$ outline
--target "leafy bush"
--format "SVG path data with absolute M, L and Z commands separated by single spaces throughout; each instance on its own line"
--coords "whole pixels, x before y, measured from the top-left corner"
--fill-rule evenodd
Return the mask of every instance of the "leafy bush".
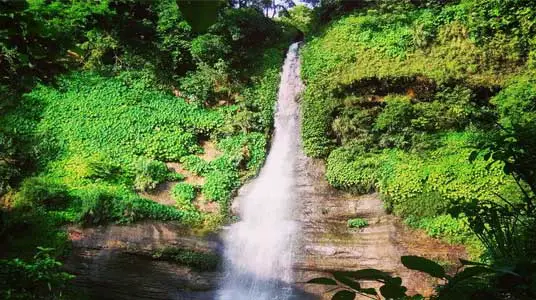
M 286 14 L 279 19 L 285 23 L 295 27 L 299 30 L 306 35 L 310 33 L 314 24 L 315 19 L 315 15 L 312 9 L 305 5 L 300 4 L 295 6 L 288 10 L 287 14 Z
M 27 261 L 18 258 L 7 260 L 0 260 L 0 285 L 2 288 L 0 291 L 3 299 L 67 299 L 64 294 L 69 288 L 69 283 L 75 276 L 63 271 L 62 263 L 58 261 L 49 255 L 50 249 L 38 247 L 38 252 L 33 259 Z
M 190 156 L 185 156 L 180 159 L 180 161 L 185 169 L 197 175 L 204 175 L 209 169 L 209 165 L 206 161 L 199 157 L 195 155 L 188 155 Z
M 192 201 L 195 199 L 196 195 L 196 188 L 190 184 L 184 183 L 177 183 L 173 188 L 171 192 L 171 193 L 173 197 L 177 202 L 178 207 L 182 209 L 191 209 L 192 205 Z
M 24 181 L 21 186 L 19 193 L 17 193 L 15 200 L 15 207 L 26 207 L 33 208 L 42 206 L 51 209 L 61 209 L 66 207 L 71 198 L 66 186 L 61 184 L 56 181 L 46 178 L 33 177 Z
M 349 219 L 347 222 L 347 227 L 350 228 L 363 228 L 368 226 L 369 225 L 367 220 L 360 218 L 352 218 L 354 219 Z
M 225 204 L 229 201 L 234 190 L 238 187 L 240 183 L 239 178 L 237 174 L 231 171 L 225 172 L 217 170 L 209 173 L 205 178 L 205 183 L 202 188 L 202 192 L 206 198 L 211 201 L 217 201 Z
M 169 170 L 165 163 L 140 157 L 134 166 L 135 173 L 134 186 L 136 190 L 141 191 L 145 191 L 155 189 L 156 185 L 165 181 L 172 179 L 172 175 Z
M 129 223 L 134 221 L 147 219 L 166 220 L 172 220 L 194 225 L 200 221 L 200 217 L 198 213 L 184 211 L 157 203 L 153 201 L 141 198 L 125 189 L 109 186 L 89 186 L 82 189 L 76 190 L 75 193 L 78 198 L 73 208 L 78 214 L 78 220 L 84 224 L 90 225 L 107 223 L 108 222 Z
M 212 34 L 208 34 L 200 35 L 192 41 L 191 50 L 192 57 L 199 62 L 205 63 L 212 66 L 219 61 L 225 59 L 230 54 L 231 50 L 229 45 L 223 38 L 223 37 Z
M 205 63 L 198 64 L 198 68 L 196 71 L 190 72 L 180 81 L 180 88 L 188 97 L 189 101 L 200 106 L 205 105 L 212 105 L 218 100 L 228 100 L 235 88 L 230 80 L 227 67 L 223 60 L 220 60 L 212 66 Z

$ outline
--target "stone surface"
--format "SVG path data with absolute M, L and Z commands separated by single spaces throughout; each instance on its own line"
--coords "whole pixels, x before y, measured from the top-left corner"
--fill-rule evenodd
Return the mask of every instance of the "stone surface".
M 65 268 L 77 276 L 73 283 L 93 299 L 214 299 L 213 293 L 221 279 L 220 272 L 197 272 L 188 267 L 171 262 L 156 260 L 151 257 L 154 252 L 167 247 L 177 247 L 199 251 L 212 252 L 219 252 L 220 244 L 216 237 L 197 237 L 173 223 L 143 222 L 135 224 L 122 226 L 114 225 L 91 228 L 72 227 L 68 229 L 73 246 L 72 254 L 65 263 Z
M 408 270 L 399 262 L 402 255 L 418 255 L 438 260 L 455 262 L 458 257 L 465 257 L 463 247 L 450 246 L 428 237 L 421 232 L 411 230 L 404 226 L 398 218 L 385 213 L 382 202 L 377 194 L 357 196 L 342 192 L 331 187 L 325 179 L 325 168 L 322 161 L 310 159 L 302 155 L 297 166 L 299 176 L 296 190 L 300 207 L 294 215 L 301 225 L 301 236 L 296 248 L 295 261 L 295 272 L 296 283 L 306 291 L 317 295 L 323 299 L 329 299 L 333 292 L 328 292 L 330 287 L 304 283 L 313 278 L 328 276 L 330 271 L 346 271 L 373 268 L 388 272 L 402 277 L 404 285 L 413 293 L 431 294 L 434 282 L 424 274 Z M 347 220 L 356 217 L 365 218 L 370 225 L 361 229 L 347 229 Z M 376 283 L 362 283 L 362 286 L 378 287 Z

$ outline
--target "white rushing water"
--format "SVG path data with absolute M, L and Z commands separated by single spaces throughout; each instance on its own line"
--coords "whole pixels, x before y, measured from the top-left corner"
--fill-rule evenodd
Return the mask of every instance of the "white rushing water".
M 299 149 L 299 115 L 297 98 L 303 87 L 300 77 L 300 65 L 298 51 L 298 43 L 294 43 L 289 48 L 282 72 L 275 118 L 275 130 L 269 155 L 258 177 L 251 183 L 240 197 L 240 221 L 230 227 L 225 238 L 226 275 L 221 289 L 218 293 L 218 300 L 276 300 L 293 298 L 291 286 L 292 274 L 292 255 L 293 241 L 296 237 L 297 225 L 291 218 L 295 200 L 293 195 L 295 162 Z

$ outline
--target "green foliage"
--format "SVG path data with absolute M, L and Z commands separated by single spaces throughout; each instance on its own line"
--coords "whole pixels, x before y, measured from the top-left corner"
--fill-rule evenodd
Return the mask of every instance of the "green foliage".
M 197 212 L 182 211 L 175 208 L 159 204 L 150 200 L 144 199 L 136 195 L 131 194 L 128 190 L 115 187 L 102 185 L 100 186 L 90 186 L 74 191 L 77 198 L 76 202 L 72 208 L 77 212 L 78 220 L 84 224 L 90 225 L 101 224 L 109 222 L 128 223 L 139 220 L 147 219 L 168 220 L 179 221 L 186 224 L 196 225 L 201 219 Z
M 448 274 L 444 267 L 433 261 L 422 257 L 414 256 L 401 256 L 402 265 L 409 269 L 422 272 L 443 281 L 435 287 L 435 293 L 426 298 L 419 294 L 411 296 L 407 296 L 407 288 L 402 285 L 401 277 L 396 277 L 376 269 L 366 269 L 354 271 L 338 272 L 331 272 L 334 279 L 328 278 L 316 278 L 309 281 L 310 284 L 337 285 L 340 291 L 334 294 L 331 299 L 354 299 L 357 294 L 370 298 L 379 296 L 374 288 L 362 288 L 359 281 L 375 281 L 383 284 L 379 289 L 381 296 L 387 299 L 429 299 L 433 300 L 452 299 L 501 299 L 505 294 L 521 298 L 534 296 L 534 287 L 523 282 L 531 281 L 530 277 L 533 271 L 527 273 L 521 272 L 518 265 L 508 270 L 499 266 L 473 262 L 460 259 L 462 266 L 453 276 Z M 493 282 L 504 282 L 492 286 L 488 284 Z M 532 269 L 535 263 L 531 263 L 528 269 Z M 503 280 L 510 280 L 507 285 Z
M 218 100 L 228 100 L 235 88 L 230 81 L 227 66 L 222 60 L 218 60 L 213 67 L 203 62 L 199 63 L 197 71 L 189 72 L 185 77 L 181 79 L 180 86 L 181 90 L 186 94 L 190 102 L 200 105 L 206 105 L 213 104 Z
M 155 188 L 157 184 L 161 183 L 167 180 L 178 180 L 182 179 L 178 173 L 179 176 L 175 175 L 169 171 L 168 167 L 162 162 L 148 159 L 141 157 L 136 162 L 134 166 L 135 177 L 134 182 L 134 186 L 136 190 L 140 191 L 144 191 L 151 190 Z
M 217 201 L 222 203 L 226 203 L 230 200 L 231 196 L 235 189 L 239 186 L 240 182 L 239 178 L 237 173 L 231 172 L 225 172 L 217 170 L 208 174 L 205 178 L 205 183 L 202 188 L 202 191 L 206 198 L 211 201 Z
M 153 254 L 153 258 L 173 261 L 180 264 L 188 266 L 198 271 L 216 271 L 222 259 L 216 254 L 208 252 L 195 251 L 186 249 L 169 247 L 161 250 Z
M 38 131 L 55 136 L 62 146 L 62 151 L 77 151 L 89 153 L 104 152 L 113 157 L 140 155 L 165 160 L 177 159 L 199 149 L 195 142 L 194 130 L 196 121 L 203 112 L 196 109 L 178 98 L 154 91 L 147 90 L 142 87 L 131 86 L 128 82 L 113 78 L 105 78 L 95 75 L 78 73 L 61 80 L 59 89 L 42 87 L 25 96 L 25 105 L 35 102 L 46 104 L 45 117 L 40 122 Z M 123 122 L 117 123 L 117 116 L 121 116 Z M 155 114 L 155 110 L 162 113 Z
M 177 183 L 173 188 L 171 192 L 171 193 L 173 197 L 177 202 L 178 207 L 182 209 L 191 209 L 192 205 L 192 201 L 195 199 L 196 195 L 196 188 L 190 184 L 184 183 Z
M 352 218 L 354 219 L 349 219 L 347 222 L 347 227 L 350 228 L 363 228 L 368 226 L 369 225 L 367 220 L 360 218 Z
M 199 36 L 192 41 L 191 52 L 193 58 L 200 62 L 205 63 L 209 65 L 213 65 L 220 60 L 224 60 L 231 51 L 230 46 L 225 42 L 221 36 L 210 34 L 205 34 Z
M 494 0 L 490 1 L 478 0 L 474 0 L 471 7 L 472 12 L 469 18 L 469 24 L 472 34 L 476 40 L 487 45 L 491 56 L 495 56 L 494 59 L 501 59 L 522 60 L 528 56 L 532 59 L 534 56 L 534 35 L 536 34 L 535 25 L 536 4 L 531 1 L 520 1 L 510 0 L 504 1 Z M 499 50 L 508 50 L 503 52 Z
M 470 257 L 477 259 L 484 253 L 483 245 L 473 233 L 465 216 L 460 216 L 454 217 L 448 214 L 438 216 L 419 218 L 420 217 L 410 216 L 404 220 L 405 223 L 412 227 L 424 230 L 429 236 L 436 238 L 440 238 L 452 244 L 460 244 L 465 246 Z
M 295 6 L 288 10 L 286 14 L 280 18 L 280 21 L 295 27 L 299 30 L 306 35 L 310 33 L 314 24 L 315 19 L 315 15 L 312 9 L 305 5 L 301 4 Z
M 18 258 L 7 260 L 0 260 L 0 293 L 3 299 L 68 299 L 64 293 L 68 290 L 68 284 L 75 276 L 63 271 L 62 263 L 50 256 L 49 252 L 54 249 L 38 247 L 38 253 L 30 260 L 23 260 Z
M 463 216 L 457 219 L 446 215 L 459 204 L 501 202 L 497 195 L 509 195 L 508 200 L 516 203 L 526 198 L 518 185 L 534 186 L 532 147 L 530 135 L 534 133 L 532 110 L 533 102 L 531 75 L 517 75 L 525 72 L 531 74 L 531 55 L 534 32 L 531 19 L 534 4 L 523 1 L 491 1 L 467 0 L 440 5 L 431 1 L 415 1 L 396 4 L 388 1 L 370 2 L 369 10 L 359 9 L 328 24 L 309 39 L 302 51 L 302 75 L 307 85 L 302 104 L 303 113 L 302 136 L 306 154 L 316 157 L 327 157 L 327 179 L 333 186 L 360 193 L 379 191 L 388 210 L 409 219 L 411 224 L 450 241 L 477 244 Z M 474 152 L 472 165 L 467 159 L 474 149 L 485 149 L 481 154 Z M 495 124 L 497 120 L 503 130 L 499 130 Z M 343 7 L 342 2 L 334 6 Z
M 189 155 L 181 158 L 180 161 L 185 169 L 197 175 L 202 175 L 206 174 L 209 170 L 209 165 L 206 161 L 199 157 L 195 155 Z
M 19 193 L 17 193 L 14 203 L 15 207 L 25 207 L 29 208 L 44 207 L 51 209 L 58 209 L 65 208 L 71 198 L 69 194 L 66 186 L 53 180 L 46 178 L 37 178 L 33 177 L 24 181 L 20 189 Z

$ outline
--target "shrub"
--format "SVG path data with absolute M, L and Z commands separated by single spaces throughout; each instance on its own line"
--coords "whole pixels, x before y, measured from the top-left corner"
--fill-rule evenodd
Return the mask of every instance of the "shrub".
M 191 51 L 192 57 L 198 61 L 212 66 L 220 60 L 225 60 L 231 51 L 229 44 L 225 41 L 223 37 L 216 35 L 208 33 L 208 34 L 201 35 L 196 38 L 192 40 Z
M 234 84 L 231 80 L 226 63 L 222 59 L 211 66 L 204 63 L 200 63 L 196 71 L 188 73 L 180 82 L 180 88 L 188 98 L 190 103 L 194 103 L 198 106 L 209 105 L 213 104 L 218 100 L 229 100 L 235 88 Z
M 202 191 L 206 198 L 211 201 L 217 201 L 222 203 L 226 203 L 229 201 L 234 190 L 239 186 L 240 182 L 238 176 L 235 172 L 230 171 L 226 172 L 218 171 L 215 171 L 208 173 L 205 179 L 205 183 L 202 188 Z
M 78 214 L 78 220 L 83 224 L 91 225 L 102 224 L 109 222 L 126 223 L 147 219 L 170 221 L 179 221 L 185 224 L 195 225 L 201 221 L 201 216 L 196 212 L 183 211 L 175 208 L 157 203 L 151 200 L 144 199 L 124 188 L 114 186 L 100 185 L 87 186 L 82 189 L 75 190 L 75 193 L 78 198 L 73 208 Z
M 180 161 L 185 169 L 197 175 L 204 175 L 209 169 L 209 165 L 206 161 L 199 157 L 195 155 L 188 155 L 190 156 L 185 156 L 180 159 Z
M 109 181 L 117 180 L 120 176 L 124 174 L 123 170 L 119 164 L 107 158 L 102 156 L 89 160 L 88 165 L 88 171 L 85 177 L 92 179 L 99 179 Z
M 288 14 L 280 18 L 281 21 L 285 23 L 295 27 L 299 30 L 305 35 L 309 34 L 314 24 L 315 19 L 315 15 L 312 9 L 305 5 L 300 4 L 295 6 L 288 10 Z
M 409 127 L 411 123 L 411 119 L 415 116 L 413 108 L 411 104 L 410 99 L 403 97 L 390 96 L 383 99 L 387 104 L 383 110 L 378 116 L 375 122 L 374 128 L 377 130 L 389 133 L 394 133 L 402 131 L 405 128 Z
M 326 178 L 330 184 L 337 188 L 344 189 L 361 194 L 369 193 L 375 189 L 381 177 L 380 172 L 380 168 L 384 161 L 383 156 L 375 153 L 365 153 L 360 149 L 355 149 L 349 146 L 343 148 L 339 148 L 331 152 L 327 162 Z
M 119 198 L 109 191 L 96 189 L 86 189 L 78 193 L 79 199 L 79 220 L 82 224 L 89 225 L 94 225 L 103 224 L 112 221 L 120 212 L 117 211 L 118 206 L 116 202 L 122 201 Z
M 349 219 L 347 222 L 347 227 L 350 228 L 363 228 L 368 226 L 369 224 L 367 220 L 360 218 L 352 218 L 354 219 Z
M 196 188 L 190 184 L 184 183 L 177 183 L 173 188 L 171 192 L 172 196 L 176 201 L 179 208 L 188 210 L 192 208 L 192 202 L 196 196 Z
M 17 258 L 6 260 L 0 260 L 0 284 L 1 288 L 0 293 L 3 299 L 65 299 L 63 294 L 68 290 L 69 283 L 75 276 L 63 271 L 62 263 L 50 256 L 48 252 L 52 249 L 38 247 L 38 253 L 29 261 Z
M 172 179 L 172 175 L 169 170 L 165 163 L 158 161 L 152 160 L 145 158 L 141 157 L 135 162 L 134 169 L 135 174 L 134 185 L 135 189 L 139 191 L 145 191 L 154 189 L 156 185 L 170 179 Z
M 23 182 L 19 191 L 15 197 L 15 207 L 28 207 L 32 208 L 39 207 L 45 207 L 51 209 L 60 209 L 65 208 L 71 198 L 68 191 L 67 187 L 56 181 L 48 178 L 34 177 L 27 179 Z

